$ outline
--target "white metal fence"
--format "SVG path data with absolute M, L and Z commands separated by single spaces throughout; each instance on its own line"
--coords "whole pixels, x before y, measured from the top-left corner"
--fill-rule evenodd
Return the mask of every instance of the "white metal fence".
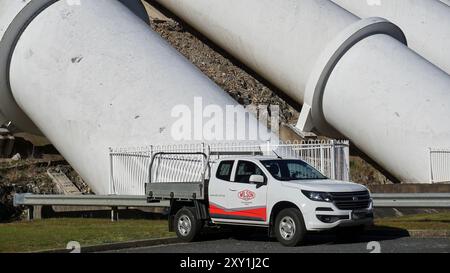
M 431 183 L 441 183 L 450 182 L 450 149 L 438 149 L 430 148 L 430 177 Z
M 149 177 L 152 183 L 158 182 L 163 182 L 167 183 L 172 182 L 203 182 L 205 178 L 209 178 L 207 174 L 207 158 L 202 154 L 169 154 L 166 153 L 162 154 L 155 154 L 153 166 L 149 167 L 151 171 Z
M 315 140 L 308 141 L 278 144 L 247 142 L 231 143 L 227 143 L 171 145 L 155 145 L 138 148 L 123 148 L 110 150 L 110 194 L 125 195 L 145 195 L 145 184 L 149 181 L 151 157 L 155 154 L 161 152 L 183 152 L 190 153 L 201 152 L 206 154 L 213 160 L 218 158 L 242 156 L 251 154 L 258 155 L 274 155 L 274 153 L 285 158 L 294 158 L 301 159 L 313 166 L 329 178 L 349 181 L 349 141 L 325 140 L 321 141 Z M 178 171 L 172 173 L 171 177 L 186 177 L 186 172 L 190 167 L 180 169 L 178 165 Z M 165 171 L 163 175 L 168 176 L 167 170 L 174 169 L 168 163 L 162 167 Z M 197 172 L 190 174 L 194 177 L 199 176 L 197 168 L 190 168 Z M 184 157 L 181 163 L 186 165 L 188 160 Z M 161 177 L 167 180 L 173 178 L 165 177 Z M 159 174 L 150 174 L 153 176 Z

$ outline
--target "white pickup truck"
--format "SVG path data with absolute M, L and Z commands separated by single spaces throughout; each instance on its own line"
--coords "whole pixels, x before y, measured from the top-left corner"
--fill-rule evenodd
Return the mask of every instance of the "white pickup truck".
M 170 200 L 169 229 L 176 232 L 177 236 L 184 241 L 194 241 L 203 227 L 215 225 L 229 225 L 267 228 L 269 236 L 275 236 L 282 245 L 295 246 L 301 243 L 307 231 L 320 231 L 338 228 L 352 228 L 357 230 L 373 223 L 373 214 L 372 201 L 368 189 L 360 184 L 331 180 L 303 161 L 296 159 L 284 159 L 277 157 L 252 156 L 244 157 L 231 157 L 212 160 L 202 153 L 158 153 L 153 156 L 150 168 L 150 182 L 145 185 L 149 203 L 161 200 Z M 202 170 L 197 178 L 190 181 L 181 181 L 170 178 L 165 173 L 174 172 L 174 165 L 187 160 L 185 156 L 191 156 L 190 163 L 182 167 L 178 174 L 174 175 L 179 177 L 191 172 L 189 165 L 201 165 Z M 198 160 L 192 160 L 192 155 L 197 156 Z M 161 165 L 164 160 L 169 161 Z

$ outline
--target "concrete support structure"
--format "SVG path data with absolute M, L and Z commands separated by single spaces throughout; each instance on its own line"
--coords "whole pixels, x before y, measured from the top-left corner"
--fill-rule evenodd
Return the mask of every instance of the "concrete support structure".
M 363 18 L 375 16 L 383 17 L 398 25 L 405 33 L 409 47 L 439 67 L 450 75 L 450 13 L 449 0 L 383 0 L 377 1 L 357 0 L 332 0 L 332 1 L 358 16 Z
M 304 130 L 313 130 L 331 136 L 345 136 L 384 168 L 402 181 L 422 183 L 429 181 L 429 147 L 450 147 L 450 89 L 450 76 L 407 47 L 404 35 L 397 26 L 381 18 L 367 18 L 362 20 L 330 1 L 324 0 L 227 0 L 156 0 L 261 75 L 279 87 L 291 97 L 304 105 L 299 125 Z
M 157 143 L 166 144 L 174 142 L 172 127 L 180 119 L 172 117 L 172 109 L 178 105 L 185 105 L 183 109 L 194 110 L 194 98 L 201 97 L 204 106 L 213 105 L 221 109 L 238 104 L 153 31 L 141 20 L 115 0 L 83 0 L 80 5 L 68 5 L 67 1 L 33 1 L 27 6 L 14 6 L 17 1 L 0 0 L 1 11 L 13 4 L 10 10 L 13 14 L 6 13 L 12 20 L 6 32 L 11 34 L 20 22 L 18 18 L 26 17 L 33 7 L 33 16 L 28 17 L 26 27 L 16 34 L 15 43 L 10 44 L 10 60 L 7 64 L 9 86 L 1 89 L 0 93 L 10 100 L 1 102 L 0 109 L 14 105 L 17 112 L 4 112 L 9 120 L 17 121 L 28 119 L 28 123 L 20 123 L 25 130 L 39 129 L 54 145 L 97 194 L 109 194 L 109 147 L 137 146 Z M 247 130 L 257 130 L 258 122 L 250 115 Z M 46 2 L 40 9 L 29 5 Z M 244 113 L 244 107 L 237 107 L 237 112 Z M 234 130 L 227 123 L 224 131 Z

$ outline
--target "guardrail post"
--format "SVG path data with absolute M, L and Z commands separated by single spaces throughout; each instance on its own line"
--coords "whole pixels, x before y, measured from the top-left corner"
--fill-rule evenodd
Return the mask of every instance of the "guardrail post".
M 34 207 L 33 205 L 32 214 L 32 219 L 34 220 L 38 220 L 42 219 L 42 207 L 44 206 L 36 205 Z
M 32 209 L 33 211 L 32 207 L 28 206 L 29 207 L 26 207 L 25 211 L 26 217 L 26 221 L 31 221 L 33 217 L 32 216 Z
M 111 207 L 111 221 L 114 222 L 119 220 L 119 214 L 118 207 Z

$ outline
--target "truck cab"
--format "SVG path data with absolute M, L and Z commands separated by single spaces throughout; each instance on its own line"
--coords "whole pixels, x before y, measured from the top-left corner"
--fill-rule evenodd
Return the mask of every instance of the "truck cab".
M 329 179 L 304 161 L 297 159 L 287 159 L 275 157 L 251 156 L 249 157 L 227 158 L 209 161 L 209 177 L 205 181 L 203 199 L 197 201 L 190 198 L 177 198 L 177 192 L 166 193 L 165 196 L 171 196 L 171 216 L 169 228 L 173 229 L 182 240 L 189 241 L 195 239 L 200 229 L 206 225 L 235 225 L 267 228 L 269 235 L 274 236 L 285 246 L 296 246 L 302 241 L 307 231 L 320 231 L 338 228 L 356 227 L 361 228 L 373 223 L 373 214 L 372 201 L 368 189 L 360 184 Z M 202 193 L 192 193 L 198 198 Z M 151 192 L 151 196 L 155 199 L 155 192 Z M 184 193 L 179 196 L 191 196 Z

